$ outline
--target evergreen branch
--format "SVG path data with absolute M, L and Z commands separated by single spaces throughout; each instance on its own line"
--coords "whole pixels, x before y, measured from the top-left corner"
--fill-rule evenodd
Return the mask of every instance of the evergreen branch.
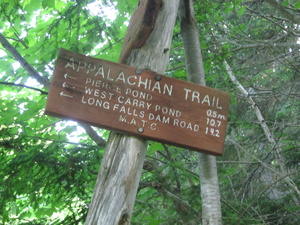
M 7 82 L 0 82 L 0 84 L 5 85 L 15 86 L 22 87 L 37 91 L 41 93 L 41 94 L 48 95 L 48 92 L 44 91 L 40 89 L 28 86 L 23 84 L 19 84 Z
M 0 33 L 0 42 L 5 49 L 12 54 L 12 55 L 21 65 L 29 74 L 32 77 L 36 79 L 36 80 L 47 88 L 51 87 L 50 86 L 50 82 L 47 78 L 42 76 L 27 62 L 17 50 L 15 47 L 10 44 L 4 36 Z

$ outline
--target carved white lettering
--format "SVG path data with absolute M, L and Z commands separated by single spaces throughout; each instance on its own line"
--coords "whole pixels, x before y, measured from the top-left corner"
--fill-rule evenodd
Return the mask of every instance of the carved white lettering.
M 93 72 L 91 71 L 95 71 L 97 67 L 96 66 L 96 65 L 90 63 L 89 65 L 88 63 L 88 68 L 87 73 L 88 75 L 90 71 Z
M 149 121 L 145 120 L 141 120 L 142 122 L 142 127 L 145 127 L 145 124 Z
M 160 82 L 158 81 L 156 82 L 155 83 L 152 88 L 151 90 L 153 91 L 157 90 L 159 94 L 160 92 L 161 94 L 161 89 Z
M 142 118 L 146 117 L 145 116 L 145 111 L 140 111 L 139 113 L 139 117 Z
M 118 110 L 119 106 L 119 104 L 114 104 L 113 108 L 113 112 L 114 111 Z
M 86 62 L 84 61 L 79 61 L 78 68 L 77 67 L 77 72 L 81 69 L 85 68 L 86 66 Z
M 162 113 L 166 115 L 172 116 L 179 117 L 182 115 L 181 111 L 174 109 L 166 107 L 161 107 L 160 105 L 156 105 L 155 108 L 156 113 L 157 111 Z
M 110 67 L 108 70 L 106 79 L 110 81 L 114 81 L 114 79 L 110 77 Z
M 201 103 L 202 104 L 207 103 L 208 106 L 210 106 L 210 100 L 209 95 L 205 95 Z
M 75 72 L 75 67 L 74 58 L 70 58 L 69 62 L 66 64 L 65 68 L 69 67 L 73 67 L 72 68 Z
M 98 76 L 99 75 L 103 77 L 101 78 L 105 78 L 104 69 L 102 66 L 100 66 L 94 76 Z
M 169 87 L 169 85 L 165 83 L 164 85 L 163 94 L 169 94 L 167 95 L 172 96 L 173 89 L 173 85 L 170 85 Z
M 192 102 L 196 101 L 197 99 L 197 103 L 200 103 L 200 93 L 196 91 L 193 91 L 192 94 Z
M 137 76 L 133 75 L 132 75 L 127 78 L 127 82 L 128 84 L 133 86 L 136 85 L 136 82 L 132 82 L 132 80 L 131 82 L 132 78 L 136 80 L 137 78 Z
M 120 110 L 119 108 L 119 104 L 115 104 L 113 107 L 113 111 L 114 111 L 118 110 L 119 112 L 127 115 L 136 117 L 143 118 L 145 117 L 145 111 L 140 111 L 137 109 L 129 107 L 123 106 L 120 107 Z
M 120 80 L 124 83 L 126 83 L 124 72 L 121 72 L 118 76 L 115 81 L 118 82 Z
M 110 104 L 109 102 L 94 98 L 90 97 L 92 98 L 85 98 L 85 96 L 82 96 L 81 103 L 90 105 L 90 106 L 94 105 L 100 107 L 101 107 L 108 110 L 110 109 Z
M 127 104 L 131 105 L 131 101 L 129 97 L 128 100 L 127 98 L 124 104 L 126 105 Z
M 189 96 L 189 93 L 192 91 L 190 89 L 184 88 L 185 94 L 185 100 L 187 100 Z
M 118 102 L 122 104 L 134 106 L 133 107 L 141 108 L 149 110 L 152 104 L 141 100 L 135 99 L 127 98 L 123 96 L 119 96 L 117 99 Z
M 118 93 L 121 93 L 121 91 L 120 87 L 119 87 L 114 84 L 106 82 L 104 82 L 101 80 L 97 80 L 89 78 L 86 78 L 85 83 L 86 85 L 99 88 L 106 89 L 111 90 L 109 91 L 114 91 Z
M 206 127 L 205 134 L 210 134 L 212 136 L 216 137 L 220 137 L 220 131 L 219 130 L 214 128 L 210 128 Z
M 143 92 L 136 90 L 130 89 L 132 88 L 127 88 L 125 92 L 125 94 L 131 96 L 135 98 L 139 98 L 144 99 L 149 101 L 152 100 L 153 96 L 149 93 Z
M 149 113 L 148 118 L 150 120 L 156 121 L 159 122 L 166 124 L 169 124 L 170 122 L 170 117 L 163 116 L 159 115 L 154 115 L 153 113 Z
M 130 122 L 128 123 L 131 125 L 135 125 L 136 127 L 137 124 L 135 118 L 132 118 Z
M 146 78 L 143 82 L 141 75 L 140 77 L 139 75 L 138 86 L 139 88 L 142 87 L 145 89 L 148 89 L 149 90 L 151 86 L 152 82 L 153 81 Z
M 176 119 L 174 119 L 173 124 L 175 126 L 176 126 L 186 129 L 196 132 L 200 130 L 200 126 L 196 124 L 192 124 L 191 122 L 187 122 L 182 120 Z
M 157 128 L 157 124 L 155 123 L 151 123 L 150 128 L 152 130 L 156 130 Z
M 85 88 L 85 93 L 89 95 L 94 95 L 92 96 L 98 97 L 102 99 L 108 98 L 110 101 L 114 95 L 113 93 L 109 93 L 105 91 L 101 91 L 98 89 L 94 89 L 86 87 Z
M 127 120 L 126 121 L 126 116 L 124 116 L 120 115 L 119 117 L 119 121 L 122 122 L 126 122 Z
M 202 100 L 201 97 L 201 93 L 197 91 L 193 91 L 189 89 L 185 88 L 184 87 L 185 95 L 184 99 L 187 100 L 194 102 L 196 102 L 200 104 L 206 104 L 207 106 L 211 106 L 216 108 L 218 109 L 222 109 L 221 105 L 220 107 L 219 104 L 219 98 L 215 96 L 211 96 L 207 94 L 205 95 L 204 96 Z
M 70 58 L 64 68 L 70 67 L 77 72 L 84 70 L 86 74 L 93 74 L 94 72 L 94 77 L 98 77 L 107 80 L 110 84 L 106 83 L 100 79 L 94 80 L 90 78 L 86 78 L 86 83 L 96 87 L 102 87 L 108 88 L 108 86 L 113 85 L 115 91 L 119 93 L 120 89 L 117 89 L 117 84 L 112 84 L 110 82 L 121 83 L 125 84 L 132 86 L 136 86 L 143 89 L 154 92 L 157 92 L 161 94 L 172 96 L 173 92 L 173 85 L 170 85 L 161 81 L 155 81 L 146 77 L 126 74 L 122 71 L 117 74 L 112 74 L 110 68 L 102 65 L 96 65 L 92 63 L 88 63 L 82 60 L 75 62 L 74 58 Z M 140 92 L 140 93 L 136 90 L 132 90 L 130 94 L 134 97 L 139 97 L 143 99 L 153 97 L 145 92 Z M 139 96 L 143 94 L 145 96 Z M 186 100 L 188 97 L 186 95 Z
M 120 112 L 121 112 L 128 115 L 138 116 L 137 111 L 137 110 L 130 107 L 128 107 L 122 106 L 120 110 Z

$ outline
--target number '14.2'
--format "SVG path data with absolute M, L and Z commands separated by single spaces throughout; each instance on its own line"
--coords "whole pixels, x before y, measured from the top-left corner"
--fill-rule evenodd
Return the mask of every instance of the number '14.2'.
M 205 134 L 210 134 L 211 136 L 220 137 L 219 130 L 218 129 L 206 127 Z

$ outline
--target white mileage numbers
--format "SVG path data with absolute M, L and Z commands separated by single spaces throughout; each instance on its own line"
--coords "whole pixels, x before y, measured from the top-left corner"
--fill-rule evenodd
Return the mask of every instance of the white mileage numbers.
M 207 134 L 216 137 L 220 137 L 220 132 L 219 128 L 221 127 L 222 123 L 222 121 L 226 121 L 226 119 L 224 115 L 218 113 L 217 111 L 209 109 L 208 111 L 207 109 L 206 116 L 207 114 L 206 123 L 205 134 Z

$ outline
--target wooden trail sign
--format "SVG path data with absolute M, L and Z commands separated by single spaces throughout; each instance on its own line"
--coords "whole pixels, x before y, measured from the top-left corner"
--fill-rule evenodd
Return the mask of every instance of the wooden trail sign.
M 107 129 L 143 137 L 148 139 L 207 153 L 221 156 L 225 139 L 230 97 L 228 93 L 161 75 L 153 72 L 95 58 L 61 49 L 59 53 L 46 107 L 46 114 L 63 118 L 72 119 Z

